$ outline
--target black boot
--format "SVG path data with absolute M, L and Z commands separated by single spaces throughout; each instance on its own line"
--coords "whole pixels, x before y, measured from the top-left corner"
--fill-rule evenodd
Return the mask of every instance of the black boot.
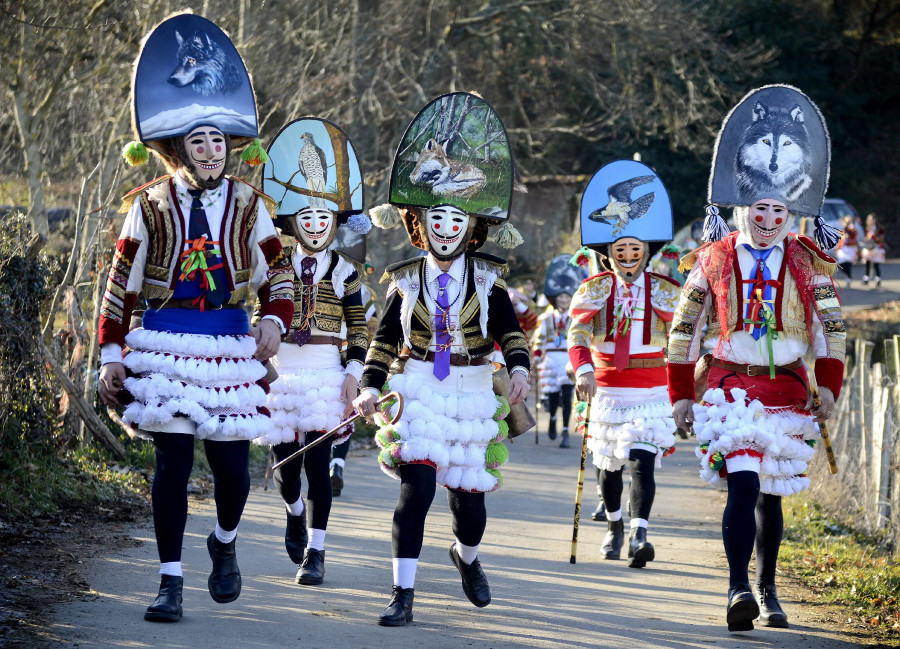
M 562 437 L 561 441 L 559 445 L 560 448 L 570 448 L 569 437 L 569 433 L 567 428 L 562 428 Z
M 486 607 L 491 601 L 491 597 L 489 585 L 481 567 L 480 562 L 476 557 L 471 564 L 466 564 L 455 549 L 455 544 L 451 544 L 449 551 L 451 560 L 457 568 L 461 576 L 463 590 L 470 602 L 477 607 Z
M 207 539 L 207 548 L 213 564 L 211 573 L 208 579 L 208 589 L 213 600 L 219 603 L 228 603 L 237 599 L 241 591 L 241 576 L 236 559 L 235 540 L 227 544 L 220 542 L 213 531 Z
M 628 566 L 634 568 L 641 568 L 645 566 L 647 562 L 653 561 L 655 557 L 655 551 L 653 545 L 647 542 L 647 532 L 646 528 L 640 527 L 631 528 L 628 556 L 630 560 Z
M 748 584 L 737 584 L 730 587 L 728 595 L 728 603 L 726 620 L 729 632 L 753 631 L 753 620 L 759 616 L 759 607 L 750 589 Z
M 555 440 L 557 436 L 556 423 L 557 419 L 555 415 L 551 416 L 549 420 L 548 437 L 551 440 Z
M 299 564 L 303 561 L 304 553 L 308 543 L 308 532 L 306 520 L 306 513 L 304 508 L 304 512 L 298 516 L 294 516 L 288 513 L 285 535 L 285 547 L 292 562 Z
M 311 549 L 307 548 L 296 576 L 296 583 L 304 585 L 319 585 L 323 583 L 324 577 L 324 550 Z
M 332 464 L 330 471 L 330 475 L 332 487 L 332 494 L 335 498 L 340 496 L 344 485 L 343 472 L 343 467 L 337 464 Z
M 395 585 L 392 589 L 392 594 L 388 605 L 379 617 L 378 624 L 382 626 L 403 626 L 413 621 L 413 611 L 414 589 L 409 587 L 405 589 Z
M 607 520 L 605 503 L 603 501 L 601 497 L 596 508 L 592 514 L 592 521 L 603 522 Z
M 765 585 L 757 584 L 757 600 L 760 610 L 759 619 L 760 625 L 765 626 L 779 628 L 789 628 L 787 617 L 780 605 L 777 596 L 776 587 L 773 585 Z
M 603 540 L 601 551 L 604 559 L 611 560 L 615 560 L 620 559 L 620 555 L 624 540 L 624 521 L 620 519 L 617 521 L 610 521 L 608 524 L 608 530 Z
M 144 619 L 149 621 L 166 622 L 178 622 L 182 617 L 182 603 L 183 577 L 167 575 L 162 575 L 160 587 L 157 597 L 145 612 Z

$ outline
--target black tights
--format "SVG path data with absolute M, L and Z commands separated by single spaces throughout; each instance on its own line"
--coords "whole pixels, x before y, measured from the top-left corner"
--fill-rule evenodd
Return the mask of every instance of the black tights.
M 563 428 L 568 429 L 572 405 L 572 401 L 574 385 L 562 385 L 560 391 L 552 392 L 547 395 L 548 399 L 548 410 L 551 420 L 555 417 L 557 408 L 561 405 L 562 409 Z M 551 429 L 555 431 L 555 422 L 551 422 Z
M 285 503 L 292 504 L 298 501 L 301 495 L 301 469 L 305 466 L 308 485 L 307 503 L 309 510 L 307 519 L 311 528 L 326 530 L 333 498 L 331 481 L 329 473 L 331 446 L 328 442 L 324 442 L 275 470 L 273 476 L 276 487 Z M 297 442 L 288 442 L 272 446 L 276 462 L 299 450 L 301 444 Z M 307 444 L 316 440 L 323 433 L 319 432 L 308 432 L 305 439 Z
M 399 471 L 401 482 L 400 493 L 393 517 L 392 540 L 392 557 L 397 558 L 418 558 L 423 544 L 425 520 L 436 492 L 435 470 L 432 466 L 424 464 L 408 464 L 400 466 Z M 447 494 L 453 520 L 452 525 L 453 533 L 460 543 L 469 546 L 476 546 L 480 544 L 486 527 L 487 517 L 483 493 L 464 492 L 448 489 Z
M 847 262 L 842 262 L 837 265 L 841 270 L 847 277 L 847 278 L 852 280 L 852 262 L 846 261 Z
M 866 276 L 871 279 L 880 278 L 880 263 L 875 262 L 871 261 L 866 261 Z
M 180 561 L 188 508 L 187 487 L 193 463 L 195 435 L 178 433 L 153 433 L 156 455 L 156 470 L 151 491 L 153 515 L 160 563 Z M 214 477 L 214 496 L 219 526 L 226 531 L 237 529 L 250 490 L 249 465 L 249 440 L 217 441 L 204 440 L 205 452 Z
M 759 475 L 752 471 L 740 471 L 728 474 L 728 497 L 722 520 L 722 532 L 726 555 L 729 563 L 729 586 L 747 583 L 748 566 L 755 544 L 757 560 L 756 579 L 760 585 L 774 585 L 777 559 L 783 533 L 783 516 L 780 496 L 759 493 Z
M 655 497 L 655 484 L 654 473 L 656 453 L 641 449 L 630 449 L 628 464 L 632 480 L 630 492 L 630 500 L 632 517 L 648 520 Z M 620 511 L 623 489 L 623 468 L 616 471 L 600 470 L 600 487 L 602 499 L 606 506 L 608 512 Z

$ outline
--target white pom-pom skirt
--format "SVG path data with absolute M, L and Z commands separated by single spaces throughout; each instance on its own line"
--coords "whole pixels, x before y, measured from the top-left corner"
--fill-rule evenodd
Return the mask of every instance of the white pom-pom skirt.
M 588 430 L 588 448 L 592 452 L 594 464 L 602 470 L 615 471 L 621 469 L 628 458 L 631 449 L 647 450 L 656 454 L 656 467 L 660 468 L 662 455 L 674 445 L 676 428 L 666 385 L 646 388 L 636 388 L 599 386 L 591 402 L 590 419 Z
M 760 400 L 749 398 L 745 389 L 732 388 L 727 395 L 721 388 L 707 390 L 703 397 L 703 404 L 694 404 L 694 431 L 700 445 L 696 452 L 701 464 L 700 477 L 710 484 L 725 489 L 728 481 L 722 479 L 730 472 L 749 470 L 759 472 L 761 492 L 785 497 L 804 490 L 811 484 L 806 474 L 808 463 L 815 453 L 814 444 L 820 435 L 816 424 L 808 412 L 790 407 L 767 407 Z
M 490 365 L 450 367 L 450 375 L 440 382 L 433 374 L 433 363 L 409 358 L 402 373 L 389 378 L 388 391 L 395 390 L 404 397 L 404 408 L 400 420 L 394 425 L 383 425 L 376 436 L 376 443 L 380 446 L 379 462 L 383 471 L 399 480 L 398 466 L 410 463 L 426 463 L 436 467 L 436 482 L 448 488 L 477 492 L 490 492 L 499 488 L 502 482 L 498 468 L 509 458 L 503 441 L 509 428 L 502 419 L 508 412 L 508 405 L 493 393 L 492 369 Z
M 568 353 L 564 351 L 548 351 L 543 354 L 538 371 L 542 394 L 547 394 L 560 391 L 562 385 L 573 385 L 572 381 L 568 378 L 566 371 L 566 367 L 569 360 Z
M 345 377 L 345 372 L 341 365 L 339 349 L 334 345 L 318 344 L 306 344 L 301 346 L 291 343 L 282 343 L 277 354 L 271 361 L 279 376 L 271 385 L 267 401 L 273 423 L 272 431 L 254 441 L 258 444 L 276 444 L 295 441 L 305 445 L 306 432 L 331 430 L 341 422 L 345 405 L 341 400 L 341 390 Z M 347 437 L 343 435 L 334 437 L 333 444 L 341 443 Z
M 123 417 L 143 438 L 150 439 L 148 432 L 175 432 L 193 434 L 201 439 L 220 440 L 252 439 L 268 433 L 272 425 L 265 408 L 266 398 L 265 367 L 253 357 L 257 342 L 249 335 L 230 335 L 224 336 L 178 333 L 139 328 L 126 335 L 126 342 L 131 351 L 125 357 L 123 363 L 133 375 L 125 380 L 124 386 L 136 399 L 126 407 Z

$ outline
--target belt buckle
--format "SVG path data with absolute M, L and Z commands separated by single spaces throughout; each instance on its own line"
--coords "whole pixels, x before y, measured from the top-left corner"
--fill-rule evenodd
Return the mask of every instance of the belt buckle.
M 746 369 L 746 375 L 751 376 L 756 376 L 756 371 L 754 370 L 754 366 L 750 364 L 747 364 Z

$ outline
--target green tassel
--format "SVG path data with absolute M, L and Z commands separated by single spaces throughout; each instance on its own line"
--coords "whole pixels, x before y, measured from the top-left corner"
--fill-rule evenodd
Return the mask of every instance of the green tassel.
M 497 230 L 494 236 L 495 242 L 501 247 L 507 249 L 511 249 L 516 247 L 525 241 L 517 229 L 508 221 Z
M 591 254 L 591 250 L 585 246 L 582 246 L 572 257 L 569 261 L 570 265 L 578 267 L 588 268 L 590 263 Z
M 486 469 L 487 473 L 493 476 L 498 480 L 497 489 L 501 488 L 503 485 L 503 478 L 501 472 L 497 469 Z
M 269 158 L 264 148 L 263 147 L 260 139 L 254 139 L 252 143 L 242 151 L 241 156 L 242 161 L 252 166 L 257 166 L 268 162 Z
M 500 442 L 495 442 L 488 445 L 485 459 L 487 467 L 495 469 L 507 462 L 509 458 L 509 454 L 508 449 L 504 443 Z
M 588 403 L 585 401 L 578 401 L 575 405 L 574 410 L 578 415 L 582 415 L 585 413 Z
M 507 398 L 503 396 L 498 396 L 496 397 L 498 404 L 498 406 L 492 418 L 496 421 L 500 421 L 506 418 L 509 413 L 510 413 L 511 409 Z
M 502 442 L 502 440 L 508 437 L 509 427 L 508 423 L 501 419 L 498 423 L 498 434 L 490 441 L 495 442 Z
M 139 141 L 130 141 L 123 149 L 122 153 L 123 157 L 128 164 L 133 167 L 146 163 L 149 159 L 149 153 L 144 144 Z

